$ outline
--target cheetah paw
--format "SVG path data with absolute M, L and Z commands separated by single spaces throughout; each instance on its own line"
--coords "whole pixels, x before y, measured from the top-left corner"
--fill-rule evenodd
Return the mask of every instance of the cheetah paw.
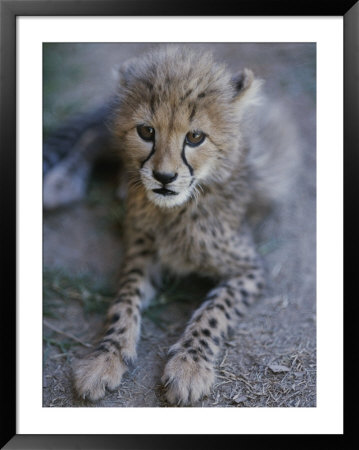
M 162 380 L 166 388 L 166 398 L 170 404 L 184 405 L 195 402 L 205 395 L 209 394 L 210 390 L 215 378 L 214 369 L 211 363 L 206 363 L 202 360 L 195 361 L 186 354 L 181 352 L 172 357 L 168 362 L 165 368 Z
M 119 386 L 122 376 L 127 370 L 127 366 L 118 355 L 103 353 L 98 354 L 94 353 L 83 359 L 76 361 L 74 368 L 75 387 L 80 397 L 94 401 L 98 400 L 106 395 L 106 389 L 113 390 Z

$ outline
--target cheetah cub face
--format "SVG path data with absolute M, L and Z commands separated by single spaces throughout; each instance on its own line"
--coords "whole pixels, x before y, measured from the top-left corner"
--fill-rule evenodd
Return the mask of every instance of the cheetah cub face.
M 114 132 L 119 138 L 131 179 L 130 184 L 133 188 L 144 189 L 149 200 L 160 207 L 169 208 L 183 204 L 214 183 L 225 183 L 231 174 L 231 169 L 241 156 L 239 148 L 240 140 L 240 120 L 245 106 L 253 101 L 259 84 L 248 69 L 233 78 L 223 65 L 214 63 L 211 54 L 198 54 L 187 49 L 168 46 L 141 59 L 131 60 L 122 67 L 118 97 L 118 106 L 114 115 Z

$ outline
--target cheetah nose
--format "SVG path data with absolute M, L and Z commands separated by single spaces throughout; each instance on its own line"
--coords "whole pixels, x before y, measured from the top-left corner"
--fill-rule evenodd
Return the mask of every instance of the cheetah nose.
M 175 173 L 158 172 L 153 170 L 153 177 L 158 181 L 164 184 L 166 184 L 170 183 L 176 179 L 178 175 L 177 173 L 173 174 Z

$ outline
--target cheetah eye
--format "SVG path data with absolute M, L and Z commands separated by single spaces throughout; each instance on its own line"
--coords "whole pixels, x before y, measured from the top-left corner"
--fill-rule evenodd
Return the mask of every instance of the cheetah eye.
M 147 141 L 152 141 L 154 140 L 155 132 L 154 128 L 141 124 L 143 125 L 139 125 L 136 127 L 138 135 L 144 140 Z
M 186 144 L 187 144 L 193 147 L 200 145 L 205 139 L 206 135 L 201 131 L 191 131 L 187 133 L 185 140 Z

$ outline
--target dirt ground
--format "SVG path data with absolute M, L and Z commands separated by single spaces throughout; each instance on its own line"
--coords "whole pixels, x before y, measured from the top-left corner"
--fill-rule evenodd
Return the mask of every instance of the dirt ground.
M 315 84 L 316 76 L 316 44 L 282 44 L 210 44 L 217 59 L 225 61 L 233 71 L 248 67 L 266 81 L 264 90 L 274 101 L 277 97 L 288 105 L 296 121 L 301 140 L 302 164 L 298 169 L 298 180 L 286 204 L 255 226 L 256 243 L 267 270 L 268 288 L 263 297 L 254 305 L 225 346 L 217 365 L 217 379 L 210 394 L 194 406 L 216 407 L 316 407 L 316 136 Z M 116 199 L 113 169 L 102 169 L 94 173 L 86 199 L 57 211 L 45 212 L 43 221 L 44 311 L 43 407 L 99 406 L 114 407 L 166 407 L 160 380 L 166 360 L 167 349 L 178 338 L 193 310 L 201 301 L 208 286 L 208 281 L 191 277 L 180 282 L 170 282 L 144 315 L 137 364 L 124 378 L 118 390 L 107 395 L 104 400 L 91 404 L 77 399 L 72 386 L 71 361 L 87 350 L 100 331 L 106 309 L 115 291 L 116 279 L 122 256 L 121 227 L 123 207 Z M 44 47 L 44 128 L 49 132 L 73 114 L 101 104 L 113 91 L 116 84 L 111 69 L 126 59 L 146 51 L 151 44 L 49 44 Z M 195 44 L 201 48 L 209 45 Z

